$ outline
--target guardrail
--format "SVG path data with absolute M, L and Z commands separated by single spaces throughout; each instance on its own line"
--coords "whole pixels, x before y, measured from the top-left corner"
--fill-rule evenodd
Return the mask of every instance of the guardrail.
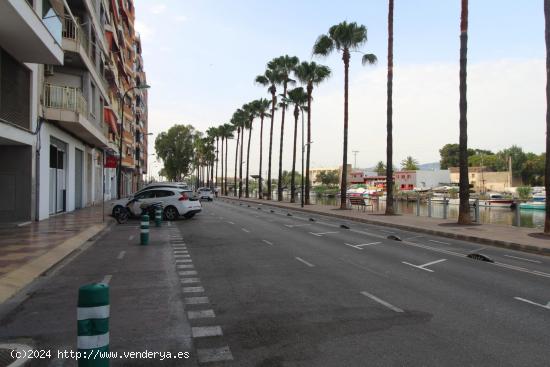
M 43 106 L 49 108 L 62 109 L 71 111 L 86 115 L 87 113 L 87 103 L 80 89 L 66 86 L 58 86 L 46 83 L 45 82 L 43 93 Z

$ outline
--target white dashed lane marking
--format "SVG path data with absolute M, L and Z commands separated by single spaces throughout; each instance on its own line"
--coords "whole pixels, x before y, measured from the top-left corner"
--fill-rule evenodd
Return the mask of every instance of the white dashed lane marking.
M 402 262 L 402 263 L 416 268 L 430 272 L 433 272 L 433 270 L 426 268 L 428 266 L 439 263 L 447 260 L 445 259 L 441 259 L 439 260 L 434 261 L 421 265 L 416 265 L 406 262 Z
M 200 293 L 204 292 L 204 288 L 201 286 L 197 286 L 199 287 L 183 287 L 183 292 L 186 293 Z
M 208 297 L 188 297 L 184 300 L 186 304 L 205 304 L 209 303 L 209 301 Z
M 193 319 L 210 318 L 214 318 L 215 314 L 213 310 L 209 309 L 207 310 L 189 311 L 187 312 L 188 318 L 188 319 L 192 320 Z
M 192 335 L 194 338 L 207 337 L 218 336 L 222 336 L 223 334 L 222 330 L 220 326 L 203 326 L 199 327 L 192 327 Z
M 126 253 L 126 251 L 121 251 L 117 257 L 117 259 L 121 260 L 122 259 L 123 259 Z
M 265 240 L 263 240 L 261 241 L 271 246 L 273 246 L 273 243 L 269 241 Z
M 299 257 L 295 257 L 295 259 L 301 262 L 309 267 L 313 267 L 316 266 L 312 264 Z
M 361 294 L 365 296 L 394 311 L 400 313 L 404 312 L 403 310 L 369 293 L 365 291 L 362 291 Z

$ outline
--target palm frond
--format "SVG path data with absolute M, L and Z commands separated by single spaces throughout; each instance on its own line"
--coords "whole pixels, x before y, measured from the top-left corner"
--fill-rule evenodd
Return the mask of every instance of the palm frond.
M 364 54 L 362 57 L 362 64 L 364 65 L 368 64 L 371 65 L 376 64 L 378 60 L 375 54 Z
M 264 75 L 258 75 L 255 79 L 255 83 L 265 86 L 269 85 L 270 84 L 268 78 Z
M 313 47 L 313 51 L 312 52 L 314 55 L 327 56 L 334 50 L 335 46 L 334 42 L 333 42 L 332 38 L 326 35 L 323 35 L 319 36 L 315 43 Z

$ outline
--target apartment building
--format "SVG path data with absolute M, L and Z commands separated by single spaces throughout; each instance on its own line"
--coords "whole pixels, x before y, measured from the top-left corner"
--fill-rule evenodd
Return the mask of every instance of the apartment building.
M 133 2 L 128 0 L 1 0 L 0 6 L 0 151 L 4 159 L 0 166 L 0 222 L 18 222 L 44 219 L 56 214 L 99 203 L 117 197 L 117 168 L 104 168 L 108 155 L 118 160 L 122 133 L 122 196 L 136 190 L 147 167 L 147 96 L 146 91 L 135 87 L 145 83 L 140 41 L 133 28 L 134 17 Z M 120 125 L 123 112 L 124 124 Z M 124 103 L 119 102 L 126 96 Z

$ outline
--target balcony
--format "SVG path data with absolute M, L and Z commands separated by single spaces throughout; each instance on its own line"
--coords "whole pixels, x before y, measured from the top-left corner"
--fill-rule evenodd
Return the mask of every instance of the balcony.
M 50 5 L 49 1 L 44 1 L 45 9 L 44 15 L 40 17 L 30 5 L 28 2 L 19 0 L 2 0 L 0 3 L 0 46 L 14 57 L 21 62 L 48 64 L 58 65 L 63 64 L 63 51 L 61 47 L 61 22 L 55 10 Z
M 54 121 L 61 127 L 92 146 L 101 147 L 108 147 L 109 143 L 107 137 L 108 132 L 107 127 L 101 128 L 92 123 L 88 119 L 88 108 L 87 103 L 80 89 L 71 87 L 54 85 L 45 83 L 42 98 L 42 102 L 44 109 L 44 117 L 49 120 Z

